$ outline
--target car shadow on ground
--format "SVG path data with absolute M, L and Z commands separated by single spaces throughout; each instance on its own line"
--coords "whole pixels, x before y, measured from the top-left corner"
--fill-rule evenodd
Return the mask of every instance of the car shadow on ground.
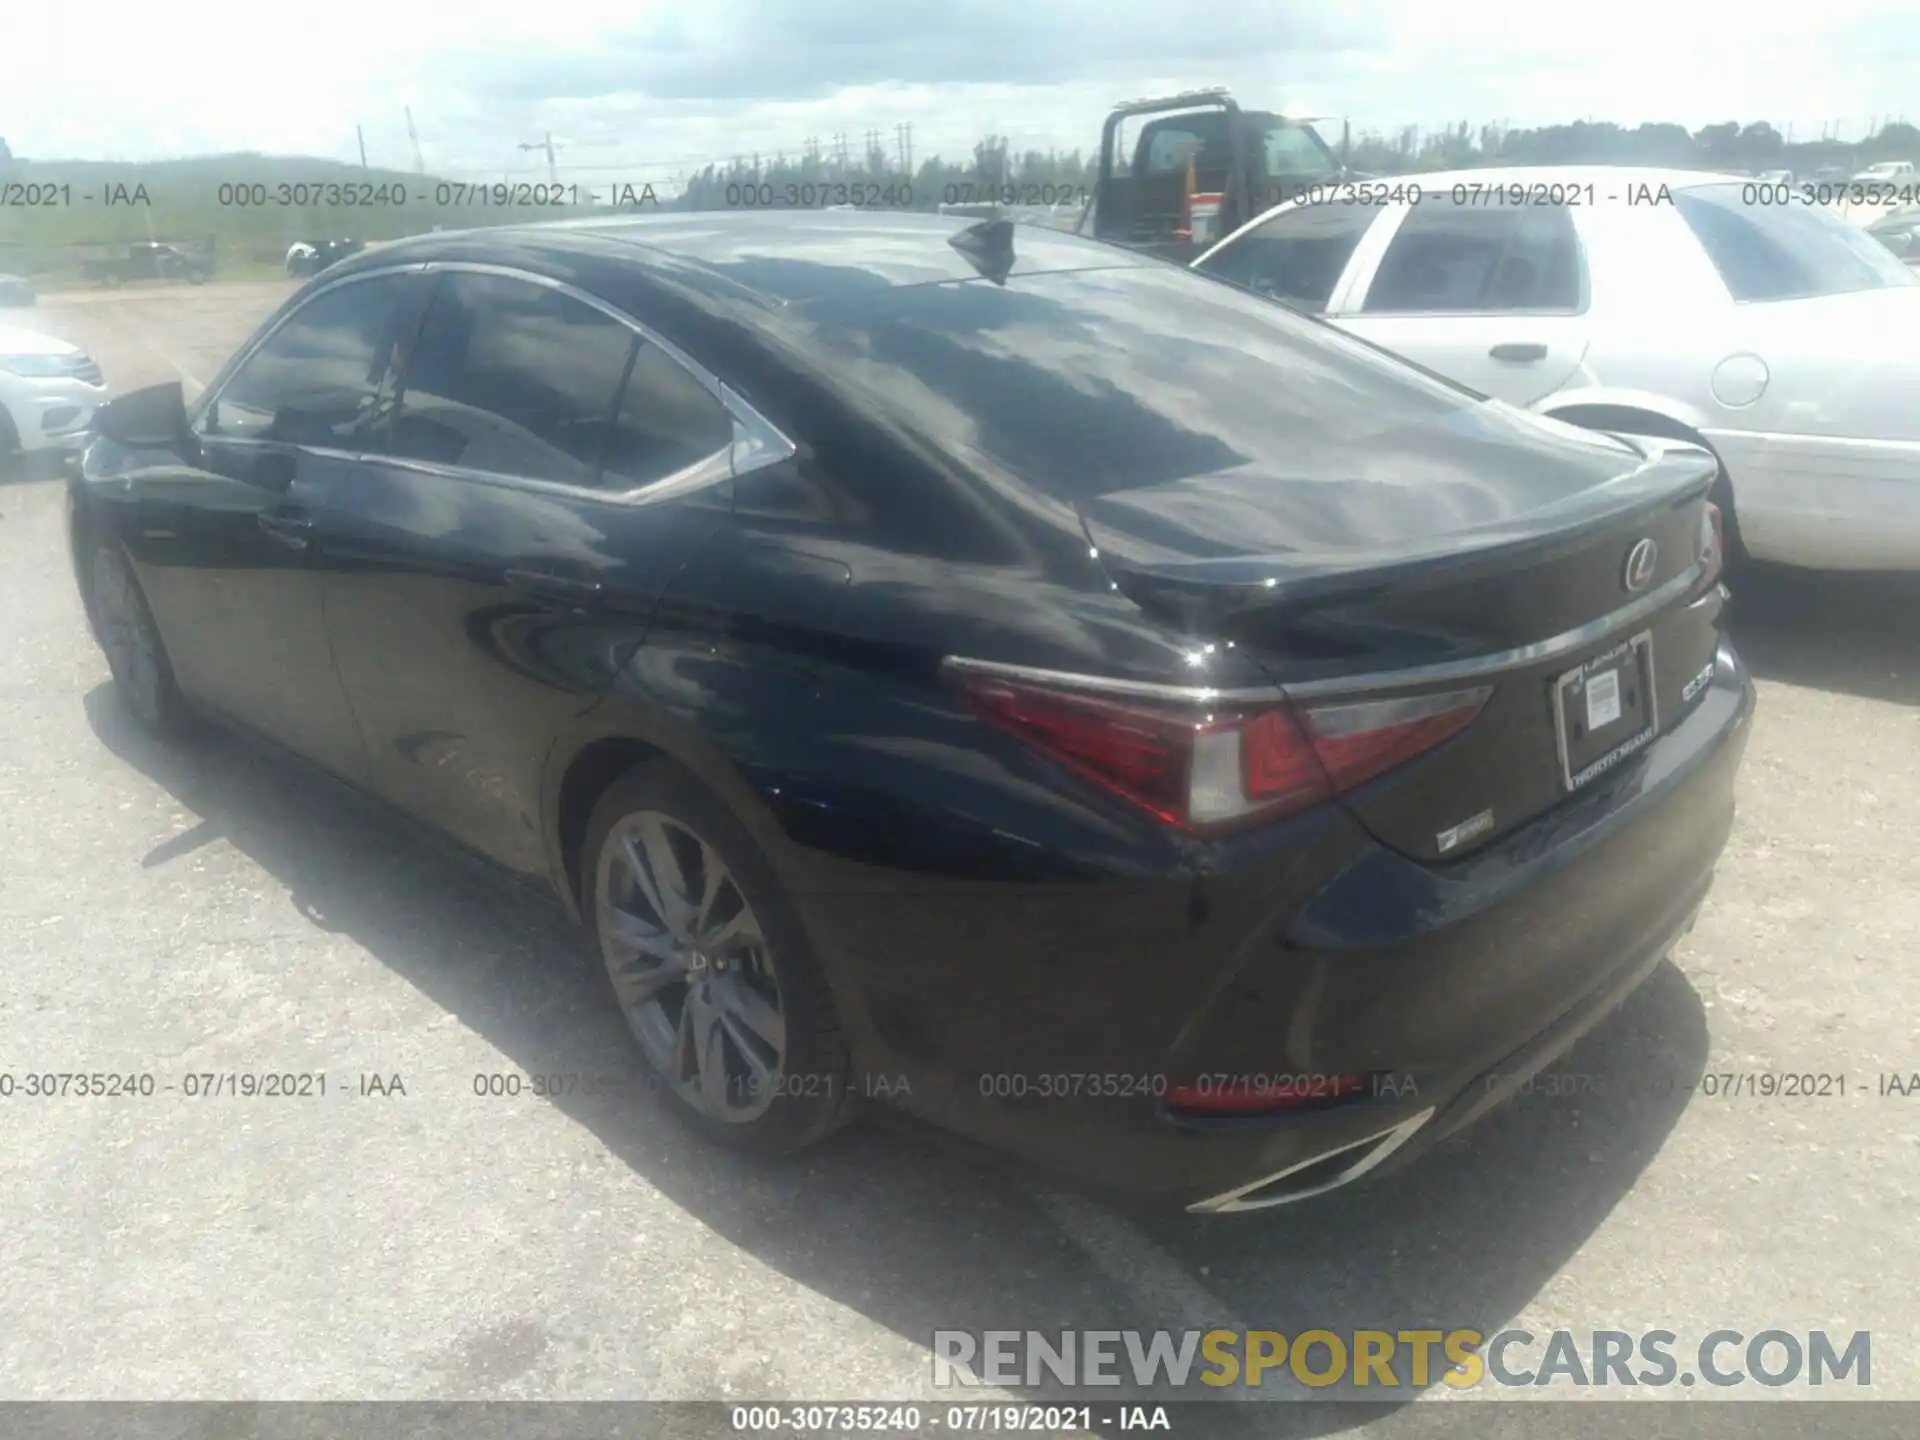
M 1871 573 L 1819 572 L 1755 563 L 1731 578 L 1730 632 L 1754 674 L 1760 678 L 1910 705 L 1920 705 L 1920 575 Z
M 64 478 L 77 463 L 71 459 L 60 455 L 36 452 L 31 454 L 0 454 L 0 491 L 11 485 L 23 485 Z
M 1675 1123 L 1709 1050 L 1704 1008 L 1683 975 L 1669 962 L 1558 1067 L 1576 1094 L 1523 1098 L 1396 1177 L 1295 1208 L 1237 1217 L 1128 1216 L 906 1122 L 858 1125 L 797 1161 L 761 1163 L 704 1145 L 680 1129 L 638 1079 L 637 1058 L 596 965 L 554 907 L 444 854 L 326 782 L 220 735 L 168 748 L 148 739 L 104 683 L 84 697 L 89 722 L 105 748 L 161 785 L 201 822 L 132 862 L 161 868 L 222 839 L 286 887 L 310 924 L 348 937 L 500 1051 L 502 1071 L 633 1077 L 626 1094 L 564 1096 L 552 1102 L 672 1202 L 778 1271 L 930 1350 L 935 1329 L 1176 1329 L 1228 1322 L 1295 1335 L 1306 1329 L 1501 1329 L 1557 1273 L 1634 1184 Z M 1274 1437 L 1342 1431 L 1377 1412 L 1356 1403 L 1210 1405 L 1204 1432 Z

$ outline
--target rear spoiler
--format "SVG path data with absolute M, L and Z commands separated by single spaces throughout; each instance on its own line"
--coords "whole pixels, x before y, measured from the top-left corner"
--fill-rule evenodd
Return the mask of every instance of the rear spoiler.
M 1249 612 L 1367 599 L 1370 595 L 1451 585 L 1555 559 L 1583 548 L 1595 536 L 1633 514 L 1693 503 L 1707 495 L 1719 470 L 1716 459 L 1700 446 L 1656 437 L 1615 436 L 1641 456 L 1641 464 L 1608 481 L 1572 492 L 1555 503 L 1492 524 L 1384 547 L 1317 552 L 1301 551 L 1162 563 L 1133 562 L 1102 550 L 1100 556 L 1115 587 L 1143 609 L 1196 631 Z M 1088 534 L 1091 545 L 1100 550 L 1098 537 Z

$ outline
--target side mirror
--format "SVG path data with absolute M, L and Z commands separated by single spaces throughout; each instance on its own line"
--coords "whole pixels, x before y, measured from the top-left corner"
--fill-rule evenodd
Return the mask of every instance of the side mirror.
M 177 449 L 190 438 L 182 385 L 176 381 L 149 387 L 116 397 L 97 410 L 93 423 L 94 432 L 128 448 L 152 449 Z

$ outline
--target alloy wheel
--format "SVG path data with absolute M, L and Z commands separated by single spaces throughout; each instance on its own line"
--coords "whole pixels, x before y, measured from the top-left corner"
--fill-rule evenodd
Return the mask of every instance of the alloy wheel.
M 605 962 L 628 1023 L 650 1064 L 684 1101 L 705 1117 L 728 1124 L 747 1124 L 765 1113 L 779 1092 L 787 1051 L 786 1017 L 774 962 L 763 929 L 740 885 L 714 847 L 678 819 L 650 809 L 625 816 L 613 827 L 600 851 L 595 890 L 597 929 Z

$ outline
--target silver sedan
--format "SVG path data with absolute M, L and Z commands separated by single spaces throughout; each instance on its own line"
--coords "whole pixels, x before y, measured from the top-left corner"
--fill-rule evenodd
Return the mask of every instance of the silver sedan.
M 1251 221 L 1194 261 L 1194 268 L 1304 310 L 1496 399 L 1574 424 L 1692 440 L 1721 460 L 1720 500 L 1736 546 L 1754 557 L 1821 569 L 1920 569 L 1920 357 L 1910 340 L 1920 316 L 1920 277 L 1808 186 L 1764 186 L 1744 176 L 1613 167 L 1462 170 L 1352 186 L 1315 186 Z

